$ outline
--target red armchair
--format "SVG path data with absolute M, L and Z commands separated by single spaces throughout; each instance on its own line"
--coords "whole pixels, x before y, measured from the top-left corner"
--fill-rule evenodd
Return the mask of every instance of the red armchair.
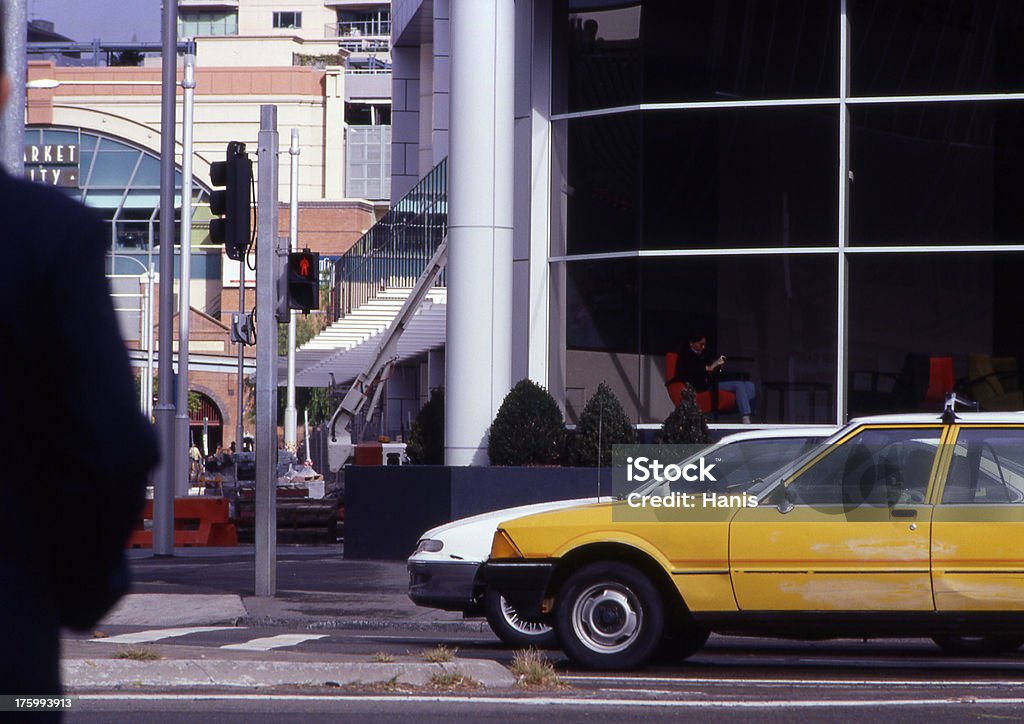
M 736 398 L 732 392 L 718 389 L 717 382 L 713 375 L 710 390 L 697 393 L 696 398 L 699 407 L 703 413 L 709 414 L 713 411 L 718 412 L 731 412 L 736 410 Z M 676 374 L 676 369 L 678 361 L 678 353 L 669 351 L 666 355 L 666 387 L 671 400 L 677 408 L 680 404 L 684 383 L 680 381 L 672 381 Z

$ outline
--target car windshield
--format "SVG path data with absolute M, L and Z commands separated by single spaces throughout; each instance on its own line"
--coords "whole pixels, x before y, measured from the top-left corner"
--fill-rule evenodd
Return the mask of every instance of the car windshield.
M 681 467 L 693 463 L 699 463 L 700 458 L 704 458 L 705 464 L 713 465 L 714 482 L 656 479 L 637 488 L 633 493 L 643 496 L 658 496 L 672 493 L 715 492 L 741 493 L 783 467 L 803 456 L 820 442 L 822 438 L 815 436 L 791 436 L 787 437 L 747 439 L 720 443 L 694 454 L 677 464 Z

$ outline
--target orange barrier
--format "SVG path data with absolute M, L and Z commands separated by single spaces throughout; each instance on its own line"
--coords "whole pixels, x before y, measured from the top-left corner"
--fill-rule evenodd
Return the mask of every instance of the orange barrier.
M 221 498 L 176 498 L 174 502 L 174 547 L 203 547 L 238 546 L 236 526 L 230 521 L 228 500 Z M 152 548 L 152 530 L 146 528 L 145 520 L 151 521 L 153 516 L 153 500 L 147 500 L 141 517 L 131 535 L 127 544 L 128 548 Z

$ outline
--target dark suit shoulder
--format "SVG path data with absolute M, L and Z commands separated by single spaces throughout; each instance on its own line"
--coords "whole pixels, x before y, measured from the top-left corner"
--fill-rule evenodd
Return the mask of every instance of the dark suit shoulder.
M 0 236 L 3 240 L 38 250 L 44 258 L 61 251 L 63 246 L 70 243 L 97 245 L 101 250 L 104 246 L 103 223 L 95 212 L 58 189 L 14 178 L 0 171 L 0 213 L 5 220 Z

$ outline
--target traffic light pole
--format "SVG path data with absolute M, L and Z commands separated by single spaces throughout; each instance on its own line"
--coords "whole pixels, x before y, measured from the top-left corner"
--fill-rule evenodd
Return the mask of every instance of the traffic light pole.
M 158 399 L 154 414 L 161 459 L 154 476 L 153 549 L 154 556 L 172 556 L 174 548 L 174 438 L 175 410 L 172 397 L 173 357 L 172 348 L 174 223 L 175 152 L 177 13 L 177 3 L 164 2 L 162 12 L 162 52 L 161 145 L 159 231 L 160 246 L 159 267 L 159 329 L 158 370 L 159 380 Z
M 182 86 L 183 90 L 183 137 L 180 247 L 178 382 L 176 400 L 176 416 L 174 452 L 175 474 L 174 488 L 176 497 L 187 495 L 189 491 L 191 467 L 189 451 L 190 415 L 188 403 L 189 381 L 190 297 L 191 274 L 190 270 L 191 248 L 193 168 L 192 162 L 195 77 L 195 56 L 190 52 L 185 56 Z M 207 449 L 202 452 L 208 456 L 212 452 Z
M 277 414 L 277 322 L 276 315 L 279 273 L 278 216 L 279 142 L 277 128 L 277 106 L 262 105 L 258 149 L 257 268 L 256 280 L 257 294 L 256 452 L 255 591 L 256 596 L 270 597 L 276 594 L 276 499 L 278 446 L 276 418 Z
M 297 452 L 297 416 L 295 392 L 296 313 L 293 309 L 289 314 L 287 347 L 287 380 L 284 428 L 284 443 L 287 450 Z M 290 251 L 297 251 L 298 193 L 299 130 L 294 128 L 291 130 L 290 159 L 290 206 L 289 247 Z

